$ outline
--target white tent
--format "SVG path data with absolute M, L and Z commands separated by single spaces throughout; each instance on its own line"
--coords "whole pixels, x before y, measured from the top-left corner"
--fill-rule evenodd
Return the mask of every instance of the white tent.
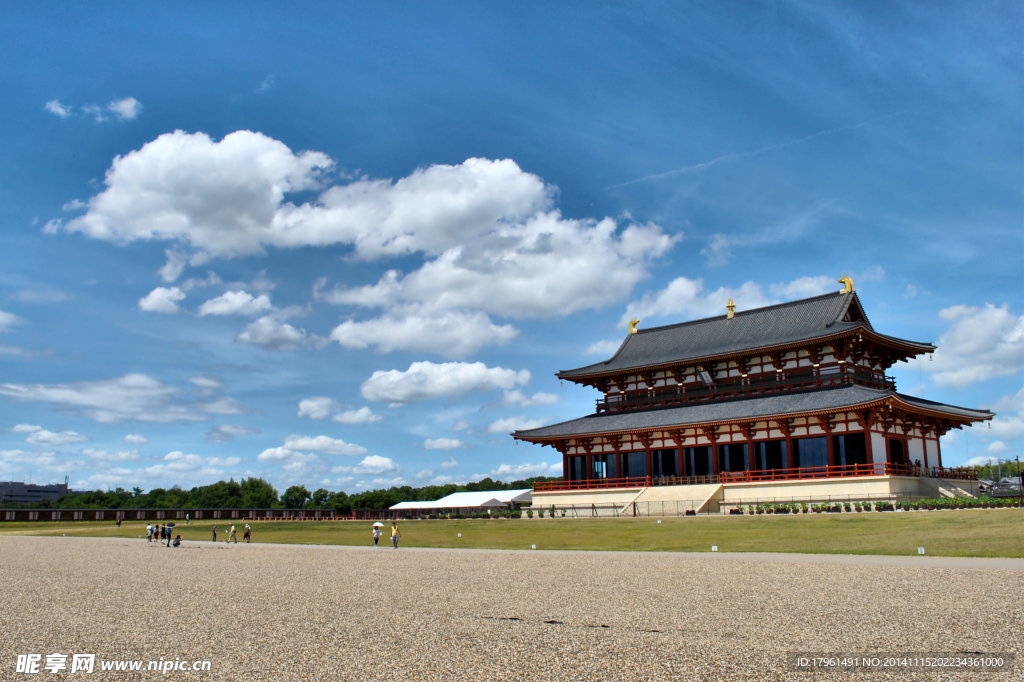
M 437 501 L 405 502 L 398 503 L 389 509 L 394 510 L 424 510 L 447 509 L 477 509 L 500 508 L 508 507 L 511 503 L 527 503 L 532 502 L 532 489 L 467 492 L 454 493 Z

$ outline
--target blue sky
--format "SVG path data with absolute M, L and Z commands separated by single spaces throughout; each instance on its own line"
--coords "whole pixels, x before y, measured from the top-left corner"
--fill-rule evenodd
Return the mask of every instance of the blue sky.
M 992 427 L 953 433 L 944 440 L 944 463 L 1021 454 L 1024 425 L 1024 112 L 1024 15 L 1019 4 L 772 3 L 432 4 L 373 5 L 224 3 L 151 6 L 10 3 L 0 24 L 0 245 L 0 479 L 58 481 L 69 475 L 75 488 L 189 486 L 231 476 L 263 475 L 280 488 L 293 484 L 343 489 L 560 473 L 557 452 L 511 441 L 510 429 L 587 415 L 597 393 L 555 380 L 553 372 L 600 360 L 618 345 L 631 314 L 650 326 L 722 313 L 730 296 L 743 309 L 838 289 L 838 276 L 851 275 L 876 327 L 886 333 L 940 345 L 934 360 L 894 368 L 901 391 L 1000 412 Z

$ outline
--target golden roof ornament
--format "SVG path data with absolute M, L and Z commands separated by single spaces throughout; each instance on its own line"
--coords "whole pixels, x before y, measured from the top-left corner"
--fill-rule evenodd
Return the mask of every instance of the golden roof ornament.
M 854 285 L 852 279 L 847 276 L 839 278 L 838 282 L 845 285 L 842 293 L 850 294 L 854 292 Z
M 727 316 L 726 314 L 727 319 L 733 319 L 735 312 L 735 305 L 732 299 L 729 299 L 727 306 Z
M 632 335 L 637 333 L 638 331 L 636 327 L 640 320 L 638 319 L 632 319 L 629 323 L 628 333 Z

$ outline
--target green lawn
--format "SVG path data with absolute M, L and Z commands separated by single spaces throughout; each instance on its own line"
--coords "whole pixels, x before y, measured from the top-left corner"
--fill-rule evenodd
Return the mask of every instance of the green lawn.
M 528 549 L 535 544 L 539 550 L 709 551 L 714 544 L 722 551 L 910 555 L 923 545 L 929 555 L 1024 557 L 1024 510 L 1008 509 L 858 514 L 827 514 L 664 518 L 660 525 L 655 518 L 631 519 L 588 519 L 417 521 L 401 521 L 402 546 Z M 372 545 L 370 521 L 302 522 L 253 522 L 253 541 L 257 542 L 339 545 Z M 2 523 L 0 535 L 62 535 L 86 537 L 145 537 L 145 523 L 125 522 L 119 530 L 111 522 Z M 212 520 L 176 526 L 184 541 L 210 541 Z M 230 523 L 219 522 L 218 540 L 223 541 Z M 239 540 L 244 529 L 244 522 L 237 524 Z M 381 545 L 388 545 L 387 527 Z

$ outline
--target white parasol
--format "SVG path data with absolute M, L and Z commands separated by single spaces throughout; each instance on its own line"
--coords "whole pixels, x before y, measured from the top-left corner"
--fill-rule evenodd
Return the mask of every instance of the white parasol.
M 373 524 L 373 527 L 383 527 L 385 524 L 381 522 L 378 521 Z

